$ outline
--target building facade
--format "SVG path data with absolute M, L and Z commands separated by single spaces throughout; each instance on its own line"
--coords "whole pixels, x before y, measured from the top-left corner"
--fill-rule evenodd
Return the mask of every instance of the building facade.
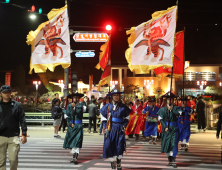
M 170 77 L 166 77 L 160 80 L 156 76 L 152 70 L 149 74 L 136 74 L 130 71 L 127 65 L 119 66 L 115 66 L 115 65 L 111 67 L 111 81 L 118 82 L 118 85 L 121 86 L 121 89 L 125 89 L 131 85 L 136 85 L 140 87 L 140 91 L 139 95 L 145 94 L 147 96 L 157 95 L 159 90 L 160 95 L 169 91 L 170 89 L 171 79 Z M 191 95 L 196 96 L 199 94 L 204 94 L 206 86 L 211 86 L 220 87 L 222 84 L 222 64 L 213 65 L 207 64 L 193 65 L 191 64 L 189 68 L 185 69 L 184 74 L 184 87 L 185 95 Z M 177 95 L 182 95 L 183 83 L 183 77 L 178 78 L 173 78 L 172 83 L 172 91 Z

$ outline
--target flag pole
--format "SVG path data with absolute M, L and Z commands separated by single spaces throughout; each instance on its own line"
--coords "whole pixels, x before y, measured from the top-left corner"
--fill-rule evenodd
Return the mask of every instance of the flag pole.
M 171 98 L 172 86 L 173 72 L 173 65 L 172 67 L 171 74 L 171 78 L 170 91 L 170 104 L 169 104 L 171 107 Z M 169 111 L 168 118 L 168 128 L 169 130 L 170 120 L 170 110 L 167 111 Z
M 66 88 L 65 90 L 64 88 L 64 96 L 68 96 L 69 90 L 69 86 L 68 88 L 69 82 L 69 68 L 65 68 L 67 69 L 64 69 L 64 77 L 65 81 L 64 79 L 64 84 Z M 69 24 L 70 26 L 70 0 L 65 0 L 65 4 L 67 5 L 68 15 L 69 20 Z M 70 56 L 70 60 L 71 60 L 71 56 Z M 71 55 L 72 54 L 68 54 L 70 55 Z M 67 27 L 69 28 L 69 26 Z M 71 63 L 71 61 L 69 62 Z M 71 65 L 70 66 L 71 68 Z
M 183 95 L 182 93 L 183 99 L 183 105 L 184 103 L 184 95 L 185 97 L 184 92 L 184 77 L 185 63 L 185 26 L 184 28 L 184 51 L 183 64 Z

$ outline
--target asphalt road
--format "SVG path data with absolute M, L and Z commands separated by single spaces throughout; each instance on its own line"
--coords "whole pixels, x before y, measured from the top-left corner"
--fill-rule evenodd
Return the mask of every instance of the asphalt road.
M 19 165 L 18 170 L 78 170 L 110 170 L 110 162 L 106 159 L 102 158 L 104 136 L 96 134 L 84 132 L 84 138 L 83 147 L 78 158 L 79 164 L 75 165 L 69 162 L 73 155 L 67 150 L 63 149 L 63 141 L 65 136 L 65 132 L 60 134 L 62 138 L 58 139 L 53 138 L 53 130 L 31 130 L 27 132 L 29 136 L 27 144 L 21 145 L 21 149 L 19 155 Z M 190 143 L 188 152 L 183 151 L 179 151 L 176 161 L 179 169 L 208 170 L 221 169 L 222 166 L 221 161 L 221 139 L 216 139 L 215 131 L 204 133 L 196 133 L 191 135 Z M 124 170 L 146 170 L 155 169 L 159 170 L 166 169 L 174 169 L 171 167 L 167 167 L 167 158 L 164 154 L 160 153 L 160 141 L 157 142 L 157 145 L 149 144 L 147 140 L 141 137 L 141 140 L 137 142 L 133 139 L 127 140 L 127 156 L 124 152 L 124 156 L 122 160 L 122 166 Z M 9 169 L 9 163 L 7 160 L 7 169 Z

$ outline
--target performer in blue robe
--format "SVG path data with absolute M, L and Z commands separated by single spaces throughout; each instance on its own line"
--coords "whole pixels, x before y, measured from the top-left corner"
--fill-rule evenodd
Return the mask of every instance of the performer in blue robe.
M 156 104 L 156 100 L 155 98 L 151 98 L 148 102 L 151 102 L 151 105 L 146 107 L 143 111 L 143 114 L 147 114 L 148 115 L 146 124 L 144 134 L 145 137 L 149 136 L 148 137 L 150 138 L 149 143 L 151 144 L 153 140 L 153 144 L 156 144 L 157 133 L 158 123 L 158 117 L 157 113 L 159 110 L 159 108 L 154 104 Z
M 103 157 L 104 158 L 108 158 L 111 162 L 111 167 L 112 169 L 116 169 L 116 163 L 117 165 L 117 170 L 122 170 L 121 163 L 121 159 L 123 155 L 123 152 L 126 151 L 125 130 L 129 120 L 129 115 L 131 111 L 126 105 L 121 103 L 120 100 L 120 94 L 123 93 L 118 91 L 120 90 L 114 89 L 112 91 L 108 96 L 111 96 L 112 100 L 111 103 L 106 104 L 100 111 L 103 117 L 107 118 L 107 127 L 106 132 L 104 135 Z
M 188 142 L 189 144 L 189 139 L 191 134 L 190 129 L 190 116 L 193 112 L 193 108 L 192 110 L 190 106 L 189 108 L 187 105 L 187 100 L 190 100 L 185 97 L 184 99 L 182 98 L 180 98 L 182 106 L 180 107 L 183 112 L 183 115 L 182 116 L 178 118 L 179 135 L 179 140 L 181 143 L 181 150 L 185 149 L 185 151 L 188 151 L 187 144 Z

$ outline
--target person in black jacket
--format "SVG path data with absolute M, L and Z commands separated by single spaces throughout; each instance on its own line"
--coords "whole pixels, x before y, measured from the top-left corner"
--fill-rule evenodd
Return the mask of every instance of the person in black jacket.
M 219 117 L 217 125 L 217 131 L 216 138 L 219 139 L 219 135 L 221 130 L 222 118 L 222 112 L 220 112 L 219 115 Z M 222 139 L 222 134 L 221 137 Z
M 60 101 L 59 99 L 56 99 L 52 102 L 54 102 L 53 104 L 52 113 L 52 117 L 54 120 L 53 127 L 54 125 L 54 137 L 59 138 L 62 136 L 58 135 L 59 127 L 60 124 L 62 120 L 62 109 L 59 107 Z
M 2 100 L 0 102 L 0 169 L 2 170 L 6 170 L 6 165 L 7 151 L 8 149 L 8 157 L 10 164 L 10 169 L 16 170 L 18 166 L 18 154 L 20 150 L 20 142 L 24 145 L 27 141 L 26 134 L 27 136 L 27 127 L 25 119 L 25 114 L 23 109 L 20 103 L 11 99 L 11 88 L 7 85 L 3 85 L 0 90 L 1 96 L 2 96 Z M 21 126 L 22 132 L 22 136 L 21 141 L 19 137 L 20 135 L 20 130 L 19 125 Z
M 97 107 L 95 103 L 96 101 L 97 100 L 93 99 L 91 104 L 88 106 L 89 114 L 89 129 L 88 129 L 90 134 L 91 130 L 92 122 L 93 120 L 94 132 L 94 133 L 98 133 L 96 130 L 96 116 L 97 116 L 99 112 Z
M 205 104 L 202 100 L 202 96 L 199 96 L 196 110 L 197 114 L 198 128 L 200 133 L 201 129 L 203 129 L 205 132 L 206 128 L 205 120 L 206 122 L 205 117 Z

